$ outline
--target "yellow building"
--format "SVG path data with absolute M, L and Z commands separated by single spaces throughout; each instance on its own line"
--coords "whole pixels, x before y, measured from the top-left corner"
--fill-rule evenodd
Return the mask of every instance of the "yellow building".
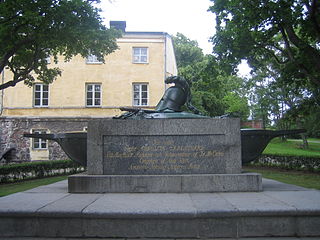
M 12 88 L 8 88 L 2 91 L 0 106 L 2 131 L 0 134 L 2 143 L 0 153 L 14 147 L 17 151 L 16 160 L 31 160 L 58 159 L 63 157 L 62 153 L 55 154 L 56 149 L 51 149 L 47 142 L 36 140 L 32 142 L 26 142 L 21 136 L 23 132 L 58 132 L 83 130 L 90 118 L 99 118 L 110 117 L 121 114 L 120 107 L 131 107 L 154 108 L 162 96 L 166 88 L 164 80 L 168 76 L 177 75 L 177 70 L 172 39 L 167 33 L 159 32 L 124 32 L 123 36 L 117 40 L 119 49 L 105 57 L 105 64 L 98 62 L 95 56 L 89 56 L 86 60 L 79 56 L 74 57 L 71 61 L 66 62 L 61 58 L 58 64 L 53 63 L 53 59 L 47 59 L 52 67 L 59 67 L 62 71 L 62 75 L 50 85 L 46 85 L 40 82 L 35 82 L 31 88 L 21 83 Z M 2 75 L 2 81 L 10 80 L 11 74 L 7 69 Z M 125 22 L 115 22 L 121 24 L 125 26 Z

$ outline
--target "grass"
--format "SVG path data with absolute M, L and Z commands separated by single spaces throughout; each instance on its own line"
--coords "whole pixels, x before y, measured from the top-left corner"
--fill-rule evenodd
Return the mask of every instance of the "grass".
M 307 188 L 311 188 L 320 190 L 320 174 L 306 172 L 300 171 L 286 170 L 277 168 L 259 167 L 246 166 L 242 169 L 249 172 L 254 172 L 261 173 L 264 178 L 267 178 L 279 181 L 284 183 L 291 184 Z
M 266 154 L 284 155 L 289 156 L 297 156 L 316 157 L 320 157 L 320 144 L 320 139 L 311 139 L 314 141 L 319 141 L 319 142 L 308 142 L 310 148 L 306 149 L 302 149 L 301 146 L 301 142 L 293 141 L 284 141 L 284 142 L 279 138 L 275 138 L 270 142 L 266 148 L 263 153 Z
M 67 179 L 67 176 L 59 176 L 55 177 L 51 177 L 39 179 L 23 181 L 24 182 L 20 182 L 5 184 L 1 184 L 0 187 L 0 197 L 19 192 L 28 190 L 39 186 L 46 185 L 57 182 L 63 180 Z

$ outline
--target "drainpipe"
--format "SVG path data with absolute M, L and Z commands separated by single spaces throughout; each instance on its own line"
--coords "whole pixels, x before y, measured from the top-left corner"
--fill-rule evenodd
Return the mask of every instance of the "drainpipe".
M 164 34 L 164 89 L 166 92 L 167 88 L 167 87 L 165 83 L 166 76 L 167 70 L 167 36 L 165 32 Z

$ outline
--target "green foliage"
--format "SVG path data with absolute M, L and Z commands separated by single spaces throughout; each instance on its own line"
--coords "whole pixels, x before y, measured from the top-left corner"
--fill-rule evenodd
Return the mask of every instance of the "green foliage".
M 77 164 L 70 160 L 57 160 L 55 161 L 49 161 L 29 162 L 14 164 L 0 166 L 0 183 L 15 181 L 32 178 L 41 178 L 46 176 L 59 175 L 69 173 L 75 173 L 83 170 L 83 168 Z
M 197 42 L 189 39 L 180 33 L 178 33 L 174 40 L 175 53 L 176 53 L 179 74 L 189 81 L 193 97 L 192 102 L 203 114 L 211 116 L 218 116 L 233 112 L 239 113 L 242 119 L 246 119 L 248 116 L 248 108 L 245 88 L 243 79 L 237 77 L 224 74 L 219 65 L 218 65 L 214 56 L 210 55 L 203 56 L 202 51 L 198 46 Z
M 320 87 L 320 51 L 319 47 L 320 27 L 320 10 L 318 1 L 290 0 L 263 0 L 253 1 L 231 0 L 211 0 L 214 4 L 210 9 L 216 16 L 216 34 L 213 38 L 214 48 L 214 52 L 224 61 L 231 64 L 233 70 L 242 59 L 247 59 L 250 64 L 255 70 L 267 61 L 276 69 L 283 74 L 287 76 L 285 81 L 292 82 L 300 79 L 302 84 L 306 84 L 301 77 L 308 79 L 308 84 Z M 287 77 L 291 75 L 291 79 Z
M 248 103 L 246 98 L 241 97 L 235 93 L 234 92 L 230 92 L 226 94 L 223 99 L 224 102 L 227 107 L 226 112 L 229 113 L 239 113 L 242 118 L 242 120 L 246 120 L 248 117 L 250 112 L 249 111 Z
M 307 131 L 307 135 L 310 137 L 316 137 L 320 138 L 320 106 L 315 103 L 313 99 L 307 99 L 309 100 L 304 100 L 298 105 L 294 106 L 291 108 L 289 110 L 282 120 L 281 124 L 286 124 L 292 127 L 301 128 L 305 128 Z
M 197 41 L 188 39 L 187 37 L 180 33 L 177 33 L 175 37 L 174 35 L 173 38 L 175 49 L 175 54 L 178 67 L 185 67 L 189 65 L 196 64 L 197 62 L 201 62 L 203 59 L 203 54 L 202 49 L 198 47 L 198 45 Z
M 300 127 L 308 128 L 308 133 L 319 132 L 319 127 L 314 128 L 315 121 L 320 119 L 314 112 L 320 112 L 320 8 L 318 1 L 291 0 L 262 0 L 254 1 L 228 0 L 210 0 L 215 4 L 209 8 L 216 16 L 216 34 L 212 39 L 214 46 L 214 52 L 224 71 L 235 72 L 238 64 L 243 60 L 247 60 L 252 69 L 251 94 L 255 99 L 251 101 L 253 115 L 263 120 L 266 126 L 271 117 L 276 124 L 282 117 L 288 121 L 281 121 L 280 127 L 291 125 L 297 125 L 300 121 Z
M 61 75 L 61 70 L 55 67 L 51 68 L 48 67 L 47 58 L 53 56 L 56 63 L 58 55 L 63 55 L 66 61 L 70 60 L 74 56 L 79 54 L 83 57 L 93 54 L 97 56 L 100 61 L 104 61 L 104 56 L 112 52 L 117 49 L 116 38 L 121 35 L 117 30 L 111 29 L 106 29 L 99 14 L 99 10 L 93 4 L 99 0 L 43 0 L 39 1 L 31 0 L 12 0 L 8 1 L 1 1 L 0 16 L 0 40 L 1 44 L 0 53 L 0 73 L 6 68 L 9 68 L 13 74 L 13 78 L 0 86 L 0 90 L 15 85 L 22 80 L 29 86 L 37 79 L 46 83 L 50 83 L 59 75 Z
M 316 157 L 311 157 L 293 156 L 289 156 L 269 155 L 264 155 L 257 160 L 251 163 L 252 166 L 274 167 L 277 167 L 282 169 L 291 170 L 304 170 L 314 172 L 320 172 L 320 163 L 318 158 Z
M 316 113 L 320 112 L 320 5 L 318 1 L 291 0 L 262 0 L 254 1 L 228 0 L 211 0 L 214 4 L 210 9 L 216 16 L 216 34 L 212 39 L 214 46 L 214 53 L 225 72 L 235 72 L 238 64 L 243 60 L 247 60 L 252 69 L 251 90 L 251 104 L 254 117 L 263 120 L 266 127 L 271 119 L 280 128 L 294 127 L 307 128 L 309 136 L 318 136 L 319 130 L 319 117 Z

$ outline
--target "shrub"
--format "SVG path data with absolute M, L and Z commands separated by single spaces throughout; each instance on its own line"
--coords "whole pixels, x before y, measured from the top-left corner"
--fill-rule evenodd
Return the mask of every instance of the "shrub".
M 320 158 L 318 157 L 295 156 L 283 156 L 279 155 L 263 154 L 259 159 L 251 163 L 251 165 L 259 166 L 280 167 L 278 168 L 288 169 L 301 170 L 305 170 L 315 172 L 320 172 Z
M 53 161 L 48 161 L 26 162 L 17 164 L 13 164 L 0 166 L 0 183 L 14 182 L 16 181 L 35 178 L 40 178 L 50 176 L 62 175 L 71 174 L 84 171 L 84 168 L 70 160 L 55 160 Z

